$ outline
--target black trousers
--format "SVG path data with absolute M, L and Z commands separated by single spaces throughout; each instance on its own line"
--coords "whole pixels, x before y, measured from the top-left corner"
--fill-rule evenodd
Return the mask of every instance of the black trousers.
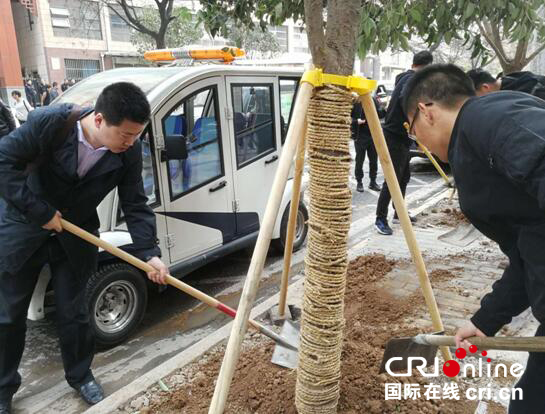
M 354 140 L 355 150 L 356 150 L 355 169 L 355 177 L 358 182 L 362 181 L 364 176 L 363 167 L 366 151 L 369 158 L 369 177 L 371 182 L 376 181 L 378 166 L 378 160 L 377 153 L 372 140 L 371 136 L 360 137 Z
M 410 154 L 409 147 L 399 140 L 393 139 L 387 139 L 387 143 L 393 165 L 403 196 L 405 196 L 405 192 L 410 178 Z M 388 209 L 391 198 L 390 192 L 385 181 L 379 196 L 376 213 L 377 218 L 386 219 L 388 214 Z
M 89 319 L 85 296 L 86 277 L 79 277 L 71 269 L 67 258 L 56 237 L 51 237 L 23 266 L 17 274 L 0 272 L 0 400 L 8 400 L 17 391 L 21 383 L 21 378 L 17 370 L 25 347 L 26 319 L 27 311 L 40 271 L 47 262 L 50 266 L 56 304 L 56 310 L 61 352 L 66 380 L 74 389 L 94 379 L 90 369 L 95 347 L 93 332 Z
M 545 353 L 530 352 L 525 372 L 514 387 L 522 389 L 522 400 L 511 400 L 508 411 L 509 414 L 518 414 L 545 413 Z M 535 336 L 545 336 L 545 327 L 542 323 L 537 330 Z M 520 398 L 518 394 L 517 392 L 517 398 Z

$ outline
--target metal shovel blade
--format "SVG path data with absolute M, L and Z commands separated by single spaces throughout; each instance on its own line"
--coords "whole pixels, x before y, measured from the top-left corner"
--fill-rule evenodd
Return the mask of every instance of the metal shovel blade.
M 409 337 L 407 338 L 397 338 L 389 340 L 386 346 L 380 368 L 379 373 L 386 372 L 386 365 L 389 360 L 394 357 L 401 358 L 391 362 L 389 366 L 391 371 L 407 372 L 408 366 L 408 357 L 423 357 L 426 361 L 426 367 L 433 364 L 437 351 L 438 346 L 420 344 L 415 342 L 413 337 Z
M 291 369 L 296 369 L 298 362 L 298 351 L 293 349 L 288 348 L 278 343 L 275 347 L 271 361 L 273 363 L 280 366 Z M 283 325 L 281 332 L 281 337 L 296 349 L 299 347 L 300 333 L 300 324 L 287 319 Z
M 449 231 L 439 236 L 438 239 L 445 242 L 455 246 L 464 247 L 470 244 L 478 238 L 480 234 L 478 230 L 470 223 L 464 223 Z

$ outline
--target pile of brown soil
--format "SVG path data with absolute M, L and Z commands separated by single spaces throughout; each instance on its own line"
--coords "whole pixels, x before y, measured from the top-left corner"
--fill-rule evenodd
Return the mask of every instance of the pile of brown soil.
M 346 414 L 369 413 L 420 413 L 467 414 L 475 412 L 476 403 L 465 400 L 462 393 L 461 400 L 427 400 L 423 397 L 415 400 L 385 400 L 385 383 L 401 382 L 426 384 L 425 380 L 414 375 L 408 379 L 403 377 L 394 378 L 378 372 L 386 342 L 393 337 L 417 334 L 417 329 L 403 322 L 424 302 L 419 292 L 405 298 L 395 298 L 379 287 L 379 282 L 395 265 L 395 261 L 386 259 L 383 255 L 366 255 L 351 261 L 348 272 L 345 305 L 346 327 L 342 359 L 341 390 L 338 412 Z M 253 413 L 276 414 L 296 414 L 294 400 L 296 373 L 273 365 L 270 361 L 274 345 L 254 334 L 246 342 L 233 379 L 225 412 L 240 414 Z M 180 385 L 172 387 L 169 393 L 161 393 L 161 400 L 153 403 L 145 412 L 162 413 L 206 413 L 213 394 L 215 383 L 224 354 L 224 347 L 218 347 L 208 353 L 199 361 L 172 375 L 184 378 Z M 489 413 L 505 413 L 505 409 L 496 406 L 493 410 L 489 405 Z M 444 278 L 451 275 L 442 274 L 436 277 Z
M 469 222 L 468 220 L 458 207 L 458 205 L 454 200 L 451 204 L 448 200 L 444 199 L 439 202 L 436 206 L 429 208 L 420 215 L 416 224 L 417 227 L 439 226 L 450 227 L 456 227 L 461 224 Z

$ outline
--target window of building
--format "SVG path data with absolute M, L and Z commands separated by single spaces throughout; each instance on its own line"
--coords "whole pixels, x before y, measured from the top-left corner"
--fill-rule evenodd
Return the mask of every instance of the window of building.
M 131 33 L 129 25 L 118 15 L 112 10 L 108 8 L 109 15 L 111 35 L 112 40 L 115 41 L 129 42 L 130 40 Z M 123 11 L 120 9 L 116 9 L 120 15 L 123 15 Z
M 68 28 L 70 27 L 70 21 L 69 19 L 70 13 L 68 9 L 62 8 L 55 8 L 51 7 L 50 9 L 52 24 L 53 27 Z
M 75 59 L 65 59 L 65 78 L 72 79 L 78 81 L 94 74 L 100 72 L 100 64 L 99 60 Z
M 71 0 L 50 0 L 50 12 L 54 36 L 102 40 L 102 32 L 100 18 L 100 6 L 98 2 Z
M 288 30 L 287 26 L 269 26 L 268 28 L 269 32 L 273 34 L 276 38 L 282 50 L 282 51 L 287 52 L 288 50 Z

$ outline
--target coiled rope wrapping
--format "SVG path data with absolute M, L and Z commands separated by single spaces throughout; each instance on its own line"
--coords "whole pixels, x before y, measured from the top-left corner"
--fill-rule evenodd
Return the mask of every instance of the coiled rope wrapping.
M 340 370 L 344 320 L 344 298 L 347 264 L 347 242 L 351 219 L 351 204 L 352 196 L 348 183 L 351 157 L 349 153 L 351 96 L 346 90 L 327 84 L 315 93 L 310 102 L 307 118 L 308 126 L 308 158 L 310 166 L 310 202 L 309 239 L 305 261 L 305 282 L 296 391 L 296 407 L 300 414 L 335 413 L 339 397 Z

